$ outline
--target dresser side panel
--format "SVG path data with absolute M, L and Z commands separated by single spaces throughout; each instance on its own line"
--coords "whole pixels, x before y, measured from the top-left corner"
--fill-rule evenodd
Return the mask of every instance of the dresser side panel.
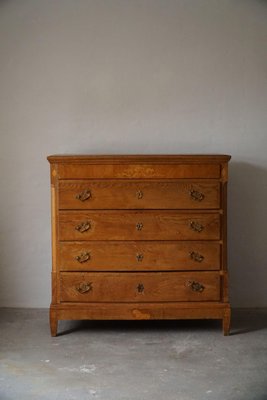
M 58 245 L 58 168 L 57 164 L 51 164 L 50 168 L 51 186 L 51 231 L 52 253 L 52 271 L 51 275 L 52 297 L 52 304 L 56 304 L 59 303 L 60 294 L 58 289 L 59 287 L 58 282 L 59 284 L 59 271 L 57 267 L 58 259 L 58 250 L 59 252 Z

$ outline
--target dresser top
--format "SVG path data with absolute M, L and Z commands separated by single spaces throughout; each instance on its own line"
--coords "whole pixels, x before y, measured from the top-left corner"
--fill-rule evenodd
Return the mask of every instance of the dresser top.
M 172 154 L 168 155 L 164 154 L 158 154 L 156 155 L 51 155 L 47 157 L 48 161 L 51 163 L 58 163 L 97 164 L 132 164 L 136 163 L 140 164 L 154 164 L 152 163 L 161 164 L 175 164 L 184 163 L 197 164 L 201 162 L 201 164 L 205 163 L 209 164 L 214 163 L 224 163 L 229 161 L 231 157 L 230 155 L 213 154 L 201 155 L 192 154 L 188 155 L 185 154 L 181 155 L 176 155 Z

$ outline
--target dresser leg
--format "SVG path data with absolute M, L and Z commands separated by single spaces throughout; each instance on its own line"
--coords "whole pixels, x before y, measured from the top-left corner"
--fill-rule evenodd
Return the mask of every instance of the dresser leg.
M 223 325 L 223 330 L 224 336 L 228 336 L 230 333 L 230 326 L 231 314 L 231 310 L 232 309 L 228 308 L 224 310 Z
M 57 337 L 57 331 L 58 323 L 56 310 L 55 310 L 52 305 L 50 308 L 50 326 L 51 336 L 55 337 L 56 335 Z

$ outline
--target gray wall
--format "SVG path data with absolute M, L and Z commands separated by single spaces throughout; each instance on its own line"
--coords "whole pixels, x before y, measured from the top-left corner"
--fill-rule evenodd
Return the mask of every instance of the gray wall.
M 230 168 L 229 203 L 229 264 L 231 280 L 231 301 L 234 306 L 267 306 L 267 259 L 266 255 L 267 235 L 267 116 L 266 53 L 267 31 L 267 2 L 258 0 L 56 0 L 0 0 L 0 127 L 1 141 L 0 172 L 1 176 L 0 219 L 0 306 L 47 307 L 50 301 L 50 206 L 48 153 L 230 153 L 233 157 Z

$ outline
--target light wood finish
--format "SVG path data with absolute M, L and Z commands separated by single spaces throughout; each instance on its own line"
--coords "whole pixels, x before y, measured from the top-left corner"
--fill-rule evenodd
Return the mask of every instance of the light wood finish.
M 167 319 L 223 319 L 226 313 L 230 315 L 230 308 L 229 304 L 223 304 L 219 302 L 174 302 L 162 303 L 158 302 L 150 303 L 123 303 L 123 308 L 121 303 L 90 303 L 89 308 L 87 303 L 62 303 L 57 306 L 57 314 L 59 320 L 88 319 L 95 320 L 120 320 Z
M 163 181 L 121 180 L 63 180 L 59 182 L 59 208 L 62 209 L 218 209 L 220 206 L 220 184 L 217 180 L 213 182 L 184 180 L 178 181 Z
M 220 276 L 218 272 L 153 272 L 149 273 L 134 272 L 128 274 L 117 272 L 108 273 L 110 272 L 74 273 L 67 272 L 61 274 L 61 301 L 66 302 L 150 302 L 158 301 L 162 302 L 189 301 L 218 301 L 220 296 Z M 197 282 L 200 285 L 198 290 Z
M 218 242 L 180 241 L 97 241 L 75 242 L 59 242 L 59 267 L 61 271 L 133 271 L 142 270 L 146 271 L 161 270 L 219 270 L 221 263 L 221 246 Z
M 59 211 L 59 239 L 63 241 L 68 240 L 220 240 L 220 214 L 216 213 L 187 213 L 168 211 L 148 211 L 144 212 L 128 211 Z M 78 230 L 77 228 L 85 224 L 84 230 Z
M 141 165 L 145 164 L 160 165 L 164 164 L 169 165 L 173 164 L 178 165 L 188 164 L 191 165 L 210 165 L 214 164 L 221 165 L 229 162 L 232 156 L 220 154 L 219 155 L 209 154 L 198 154 L 194 155 L 186 154 L 175 155 L 171 154 L 165 155 L 162 154 L 140 155 L 129 154 L 125 155 L 109 155 L 105 154 L 97 155 L 86 155 L 88 154 L 79 155 L 74 154 L 64 155 L 54 154 L 47 157 L 50 164 L 55 164 L 59 165 L 62 164 L 66 165 L 70 164 L 75 165 L 90 165 L 94 164 L 103 166 L 104 165 L 129 165 L 134 164 Z M 206 176 L 208 180 L 211 176 Z
M 230 157 L 226 155 L 206 155 L 80 156 L 48 156 L 51 167 L 52 212 L 52 301 L 50 309 L 51 336 L 57 335 L 57 322 L 61 319 L 156 319 L 200 318 L 223 319 L 223 334 L 228 335 L 230 326 L 230 309 L 228 297 L 226 205 L 227 197 L 228 162 Z
M 95 164 L 91 165 L 83 164 L 79 165 L 65 164 L 59 164 L 58 168 L 59 178 L 62 179 L 103 179 L 111 177 L 118 179 L 140 179 L 144 178 L 149 179 L 169 179 L 200 178 L 198 179 L 205 178 L 209 173 L 210 179 L 215 178 L 219 178 L 220 174 L 220 166 L 211 164 L 207 165 L 203 164 L 193 165 L 188 164 L 172 165 L 167 165 L 141 164 L 137 165 L 133 164 L 125 165 L 119 165 L 115 164 L 107 165 L 102 165 L 101 169 Z
M 58 313 L 57 307 L 53 304 L 51 304 L 50 309 L 50 328 L 51 336 L 55 336 L 57 335 L 58 321 Z

